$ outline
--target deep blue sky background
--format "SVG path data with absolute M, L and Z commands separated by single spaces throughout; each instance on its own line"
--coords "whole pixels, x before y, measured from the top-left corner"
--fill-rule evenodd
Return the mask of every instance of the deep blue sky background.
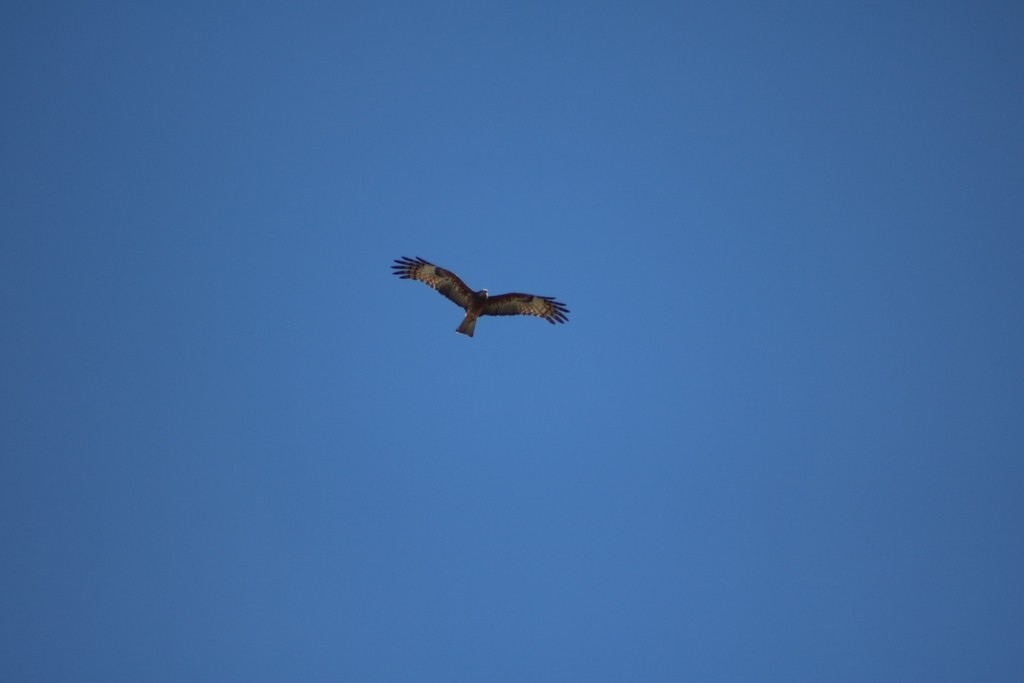
M 1024 674 L 1024 10 L 1009 2 L 15 3 L 0 22 L 0 679 L 13 681 L 1022 681 Z M 400 255 L 421 256 L 458 272 L 472 287 L 555 295 L 573 309 L 569 325 L 553 327 L 535 319 L 484 318 L 473 340 L 453 333 L 462 312 L 423 285 L 393 278 L 388 265 Z

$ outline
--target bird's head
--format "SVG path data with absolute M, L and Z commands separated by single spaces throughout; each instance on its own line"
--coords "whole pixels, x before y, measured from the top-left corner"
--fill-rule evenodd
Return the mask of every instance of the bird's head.
M 488 291 L 485 287 L 478 292 L 478 293 L 481 298 L 485 298 L 485 300 L 488 296 Z

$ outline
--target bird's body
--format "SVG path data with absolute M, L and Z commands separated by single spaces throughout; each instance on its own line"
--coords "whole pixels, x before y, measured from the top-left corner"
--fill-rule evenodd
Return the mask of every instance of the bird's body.
M 486 289 L 484 289 L 473 293 L 464 319 L 456 331 L 471 337 L 473 336 L 477 319 L 482 313 L 489 297 Z
M 501 294 L 491 297 L 486 289 L 475 291 L 470 288 L 455 274 L 420 258 L 404 257 L 395 261 L 394 272 L 399 278 L 418 280 L 437 290 L 448 299 L 465 309 L 467 315 L 455 331 L 473 337 L 477 319 L 482 315 L 528 315 L 540 317 L 553 324 L 567 322 L 568 309 L 562 304 L 549 297 L 518 293 Z

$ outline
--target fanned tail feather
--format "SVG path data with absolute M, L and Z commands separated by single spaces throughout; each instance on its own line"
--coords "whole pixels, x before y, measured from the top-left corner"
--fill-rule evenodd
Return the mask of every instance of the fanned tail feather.
M 459 333 L 464 334 L 470 337 L 473 337 L 476 323 L 478 318 L 469 314 L 467 314 L 463 321 L 456 330 Z

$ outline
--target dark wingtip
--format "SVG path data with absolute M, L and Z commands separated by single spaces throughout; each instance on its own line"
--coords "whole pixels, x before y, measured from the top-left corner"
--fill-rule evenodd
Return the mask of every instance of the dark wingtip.
M 404 256 L 394 260 L 394 265 L 390 266 L 393 270 L 395 275 L 399 276 L 402 279 L 411 279 L 410 272 L 412 268 L 418 265 L 429 264 L 422 259 L 418 258 L 414 259 Z

